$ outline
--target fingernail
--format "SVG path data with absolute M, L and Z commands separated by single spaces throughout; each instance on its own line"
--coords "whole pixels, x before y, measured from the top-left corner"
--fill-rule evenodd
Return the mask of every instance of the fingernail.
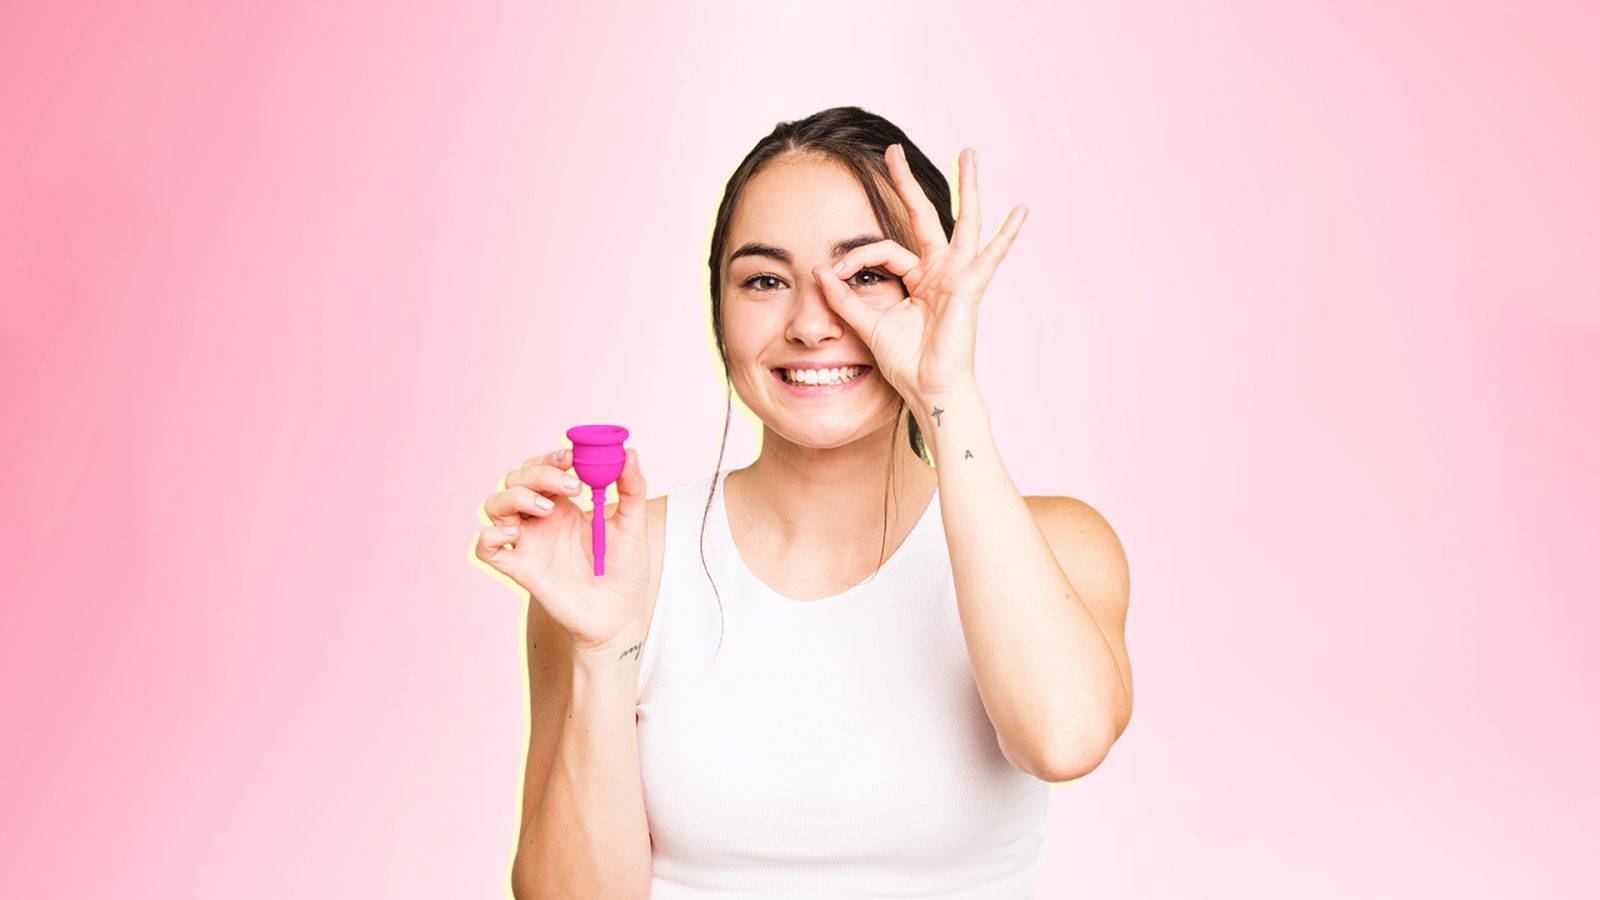
M 554 504 L 550 498 L 542 496 L 536 498 L 536 504 L 539 508 L 547 510 L 552 509 Z
M 579 479 L 572 475 L 567 475 L 563 477 L 563 483 L 566 488 L 570 490 L 576 490 L 579 486 Z
M 507 535 L 516 535 L 519 529 L 515 526 L 508 526 L 501 526 L 501 532 Z
M 844 259 L 834 263 L 833 269 L 836 274 L 840 274 L 844 271 L 845 263 Z

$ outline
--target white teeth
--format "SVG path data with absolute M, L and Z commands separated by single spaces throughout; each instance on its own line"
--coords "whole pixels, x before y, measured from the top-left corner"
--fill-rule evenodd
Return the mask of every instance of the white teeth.
M 862 367 L 855 366 L 841 368 L 837 367 L 823 370 L 782 370 L 784 380 L 793 384 L 816 385 L 827 385 L 843 383 L 853 379 L 863 371 Z

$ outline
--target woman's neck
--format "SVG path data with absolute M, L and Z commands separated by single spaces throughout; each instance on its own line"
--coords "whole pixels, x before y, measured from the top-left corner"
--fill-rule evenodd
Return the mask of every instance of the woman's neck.
M 890 463 L 886 438 L 827 450 L 799 447 L 765 431 L 761 455 L 749 466 L 729 473 L 723 502 L 730 510 L 729 519 L 740 532 L 740 545 L 780 566 L 787 560 L 834 559 L 850 570 L 862 561 L 875 566 L 881 548 L 893 551 L 916 523 L 937 489 L 937 472 L 912 452 L 904 432 L 893 429 L 895 458 Z M 887 548 L 883 547 L 887 513 Z

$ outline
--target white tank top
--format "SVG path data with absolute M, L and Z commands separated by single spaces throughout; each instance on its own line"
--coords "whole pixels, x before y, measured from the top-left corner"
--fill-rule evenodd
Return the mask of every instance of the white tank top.
M 784 597 L 754 576 L 739 558 L 725 514 L 723 470 L 705 526 L 705 563 L 715 581 L 725 615 L 720 653 L 718 600 L 701 560 L 700 533 L 712 477 L 669 489 L 662 580 L 639 670 L 638 729 L 645 804 L 652 843 L 652 900 L 720 898 L 912 898 L 1030 900 L 1037 881 L 1050 785 L 1009 765 L 976 688 L 959 617 L 937 493 L 903 544 L 865 581 L 831 597 L 802 601 Z

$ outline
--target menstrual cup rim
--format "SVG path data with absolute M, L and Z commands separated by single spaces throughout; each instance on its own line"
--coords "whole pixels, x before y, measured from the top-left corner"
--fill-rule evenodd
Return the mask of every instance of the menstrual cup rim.
M 576 444 L 601 447 L 618 445 L 626 441 L 630 434 L 626 427 L 618 425 L 601 423 L 573 426 L 567 430 L 566 436 Z

